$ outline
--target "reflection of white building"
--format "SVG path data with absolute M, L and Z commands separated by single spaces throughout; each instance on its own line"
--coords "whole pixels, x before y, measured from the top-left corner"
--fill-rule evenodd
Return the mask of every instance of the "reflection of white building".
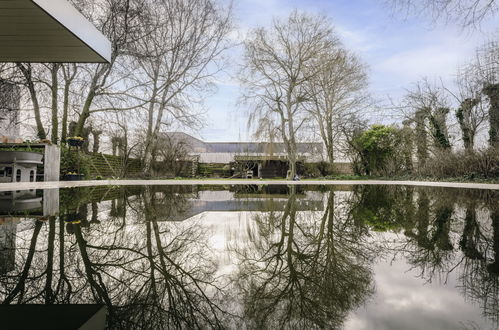
M 288 202 L 289 195 L 273 193 L 246 194 L 229 191 L 200 191 L 196 195 L 185 200 L 185 206 L 178 210 L 164 210 L 166 214 L 164 218 L 169 221 L 183 221 L 206 212 L 280 212 L 284 211 Z M 298 211 L 320 211 L 324 209 L 322 195 L 314 192 L 304 192 L 296 195 L 295 209 Z M 163 216 L 161 207 L 156 210 L 160 220 Z

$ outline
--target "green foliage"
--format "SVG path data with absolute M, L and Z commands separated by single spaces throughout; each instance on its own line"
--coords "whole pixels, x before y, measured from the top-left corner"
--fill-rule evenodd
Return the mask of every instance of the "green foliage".
M 354 168 L 356 168 L 357 174 L 376 175 L 381 175 L 390 174 L 396 171 L 402 162 L 401 155 L 397 150 L 400 146 L 402 142 L 400 130 L 392 126 L 378 125 L 373 125 L 371 128 L 361 133 L 353 139 L 353 144 L 359 155 L 359 164 L 354 164 Z
M 449 150 L 451 147 L 447 131 L 446 121 L 446 117 L 450 110 L 446 108 L 441 107 L 441 108 L 436 109 L 436 113 L 429 116 L 429 122 L 432 129 L 431 131 L 436 147 L 441 148 L 439 149 Z
M 372 230 L 382 232 L 388 231 L 399 232 L 403 227 L 405 222 L 410 216 L 411 206 L 413 201 L 412 196 L 412 189 L 407 187 L 401 187 L 381 185 L 379 186 L 359 186 L 354 189 L 354 198 L 350 213 L 353 218 L 356 222 L 367 226 Z
M 86 177 L 89 177 L 91 168 L 91 160 L 85 153 L 69 149 L 63 145 L 61 148 L 61 164 L 60 171 L 61 175 L 65 175 L 69 173 L 75 173 L 82 174 Z

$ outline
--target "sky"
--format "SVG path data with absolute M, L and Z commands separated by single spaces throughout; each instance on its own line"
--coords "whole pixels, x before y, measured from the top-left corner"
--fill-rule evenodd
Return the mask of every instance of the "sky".
M 217 78 L 217 91 L 206 99 L 207 126 L 192 134 L 206 141 L 252 141 L 251 131 L 247 127 L 248 109 L 238 104 L 241 92 L 236 76 L 240 66 L 243 49 L 241 44 L 247 32 L 257 27 L 270 25 L 273 17 L 286 17 L 295 9 L 315 14 L 323 14 L 330 17 L 339 36 L 346 47 L 357 54 L 369 66 L 370 89 L 375 99 L 388 103 L 389 99 L 397 101 L 412 84 L 424 77 L 437 81 L 441 79 L 451 85 L 457 68 L 472 57 L 476 48 L 491 38 L 491 34 L 484 31 L 496 31 L 489 26 L 497 26 L 494 22 L 485 22 L 481 29 L 464 30 L 459 26 L 452 23 L 435 23 L 431 19 L 415 15 L 404 15 L 395 12 L 387 5 L 385 0 L 311 0 L 307 1 L 261 0 L 234 0 L 234 19 L 237 29 L 230 36 L 240 46 L 235 46 L 227 55 L 230 63 L 224 74 Z M 381 121 L 385 122 L 389 119 L 373 115 L 371 121 Z

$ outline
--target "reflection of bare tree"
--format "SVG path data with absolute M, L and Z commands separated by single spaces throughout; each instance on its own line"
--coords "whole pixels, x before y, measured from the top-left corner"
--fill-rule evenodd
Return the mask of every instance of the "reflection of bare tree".
M 499 201 L 497 192 L 463 191 L 450 190 L 386 186 L 382 188 L 366 186 L 362 188 L 351 209 L 352 215 L 372 228 L 399 232 L 402 227 L 404 235 L 395 250 L 402 253 L 410 265 L 419 271 L 420 276 L 428 281 L 447 279 L 452 272 L 456 274 L 458 285 L 467 299 L 475 301 L 481 306 L 483 314 L 499 326 L 499 279 L 497 269 L 499 253 Z M 399 212 L 405 216 L 396 216 Z
M 215 263 L 206 252 L 207 233 L 196 223 L 173 224 L 169 222 L 167 208 L 173 213 L 179 212 L 172 201 L 180 201 L 172 191 L 158 191 L 148 187 L 136 198 L 126 200 L 127 218 L 111 217 L 100 223 L 91 220 L 97 219 L 99 208 L 111 206 L 106 202 L 92 202 L 90 214 L 87 205 L 81 205 L 76 212 L 84 218 L 68 223 L 54 217 L 45 222 L 37 221 L 31 230 L 18 234 L 19 248 L 26 246 L 25 258 L 17 263 L 15 270 L 0 278 L 0 297 L 4 304 L 17 303 L 105 303 L 108 307 L 108 320 L 110 327 L 121 328 L 221 328 L 221 317 L 224 313 L 216 303 L 220 291 L 214 284 Z
M 284 213 L 273 212 L 255 217 L 259 233 L 251 235 L 250 244 L 243 248 L 234 249 L 241 260 L 239 273 L 235 281 L 238 288 L 243 294 L 245 323 L 250 328 L 308 328 L 312 327 L 333 328 L 341 326 L 349 312 L 360 304 L 373 292 L 372 275 L 368 267 L 371 258 L 363 243 L 363 237 L 350 221 L 337 217 L 335 210 L 334 193 L 331 193 L 326 210 L 321 217 L 307 216 L 296 211 L 296 197 L 292 188 Z
M 19 300 L 24 296 L 26 287 L 26 281 L 28 278 L 30 269 L 32 264 L 38 238 L 42 224 L 41 222 L 37 221 L 35 225 L 24 264 L 21 271 L 16 278 L 13 279 L 9 277 L 7 278 L 8 284 L 15 283 L 15 285 L 13 289 L 7 291 L 1 290 L 5 297 L 2 304 L 8 304 L 12 303 L 17 296 L 21 297 Z
M 491 227 L 487 228 L 486 218 L 478 216 L 479 207 L 478 201 L 472 200 L 467 206 L 464 229 L 460 244 L 461 249 L 465 257 L 462 260 L 461 265 L 460 286 L 466 297 L 479 303 L 482 309 L 484 315 L 491 319 L 499 327 L 499 273 L 498 269 L 499 259 L 499 213 L 498 192 L 491 192 L 483 199 L 490 218 Z

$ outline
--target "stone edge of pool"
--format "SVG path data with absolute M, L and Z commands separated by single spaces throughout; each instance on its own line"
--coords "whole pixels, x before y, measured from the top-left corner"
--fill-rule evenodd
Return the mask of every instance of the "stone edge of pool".
M 499 184 L 477 183 L 439 182 L 413 181 L 395 181 L 373 180 L 332 180 L 302 181 L 270 180 L 215 180 L 100 180 L 76 181 L 29 182 L 0 183 L 0 191 L 39 189 L 64 188 L 94 186 L 121 185 L 390 185 L 421 186 L 455 188 L 499 190 Z

